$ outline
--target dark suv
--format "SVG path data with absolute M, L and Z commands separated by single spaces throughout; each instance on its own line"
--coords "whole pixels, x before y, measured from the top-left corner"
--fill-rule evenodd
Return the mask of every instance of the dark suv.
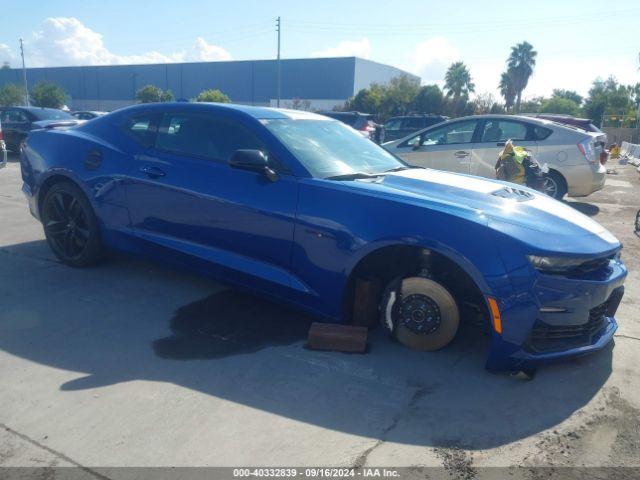
M 372 140 L 377 143 L 381 143 L 385 140 L 382 126 L 373 121 L 373 115 L 354 111 L 350 112 L 327 111 L 317 112 L 317 113 L 334 119 L 346 124 L 357 130 Z
M 14 152 L 19 152 L 23 143 L 31 130 L 47 127 L 49 125 L 66 124 L 73 125 L 78 123 L 78 120 L 67 112 L 58 109 L 35 107 L 2 107 L 0 110 L 0 121 L 3 128 L 4 140 L 6 144 L 6 148 Z
M 449 118 L 445 116 L 429 114 L 415 114 L 413 115 L 392 117 L 386 121 L 384 125 L 385 137 L 385 141 L 390 141 L 402 138 L 414 132 L 422 129 L 442 122 Z

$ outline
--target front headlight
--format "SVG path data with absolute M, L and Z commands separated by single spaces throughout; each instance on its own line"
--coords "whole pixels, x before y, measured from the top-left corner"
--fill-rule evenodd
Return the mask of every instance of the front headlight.
M 561 273 L 566 272 L 584 263 L 586 259 L 580 258 L 556 257 L 549 257 L 532 255 L 528 255 L 528 258 L 532 265 L 537 269 L 544 272 L 557 273 Z

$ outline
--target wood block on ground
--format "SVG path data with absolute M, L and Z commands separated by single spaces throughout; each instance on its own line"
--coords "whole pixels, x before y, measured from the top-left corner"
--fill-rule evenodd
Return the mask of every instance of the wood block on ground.
M 331 324 L 314 322 L 310 327 L 307 346 L 312 349 L 363 353 L 366 349 L 368 329 L 366 327 L 349 325 Z

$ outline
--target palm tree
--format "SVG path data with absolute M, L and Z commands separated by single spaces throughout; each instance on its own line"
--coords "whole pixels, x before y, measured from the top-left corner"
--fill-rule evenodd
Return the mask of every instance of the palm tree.
M 513 78 L 513 72 L 510 70 L 506 70 L 508 71 L 502 73 L 499 85 L 500 94 L 504 97 L 505 101 L 505 107 L 508 112 L 513 107 L 516 95 L 516 91 Z
M 511 53 L 507 61 L 508 67 L 512 74 L 516 91 L 516 112 L 520 111 L 521 100 L 523 91 L 526 87 L 529 79 L 533 72 L 536 60 L 537 52 L 534 50 L 532 45 L 525 41 L 516 45 L 511 48 Z
M 468 98 L 469 94 L 475 90 L 475 86 L 472 82 L 472 79 L 468 67 L 462 62 L 456 62 L 451 64 L 445 75 L 445 82 L 444 89 L 447 90 L 447 97 L 453 97 L 454 112 L 457 112 L 461 98 Z

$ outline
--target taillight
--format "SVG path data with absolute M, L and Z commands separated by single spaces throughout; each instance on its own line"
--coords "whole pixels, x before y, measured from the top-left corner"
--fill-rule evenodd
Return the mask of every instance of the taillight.
M 3 141 L 4 139 L 4 138 L 2 130 L 0 130 L 0 141 Z
M 579 150 L 585 158 L 590 164 L 595 165 L 596 161 L 594 149 L 592 144 L 589 139 L 588 139 L 576 144 Z

